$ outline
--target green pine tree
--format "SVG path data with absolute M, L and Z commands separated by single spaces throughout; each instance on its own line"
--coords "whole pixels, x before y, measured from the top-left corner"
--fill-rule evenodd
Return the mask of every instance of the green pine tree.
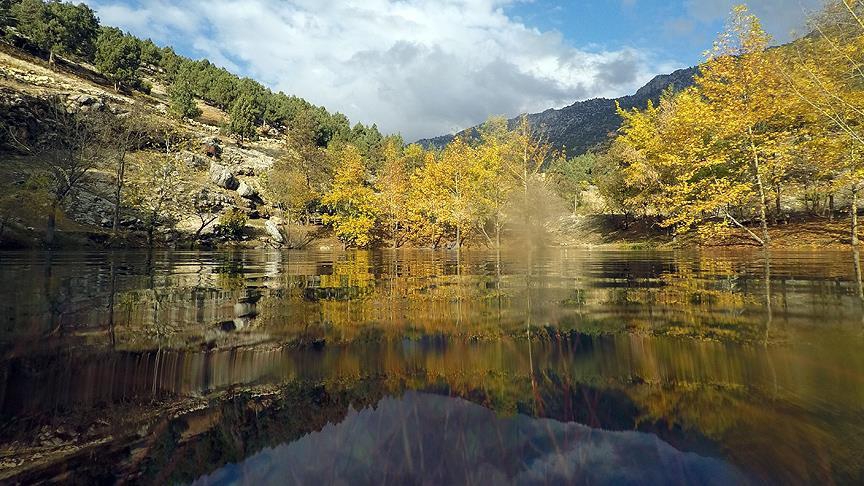
M 97 41 L 95 62 L 97 69 L 107 77 L 114 85 L 115 91 L 119 91 L 124 86 L 133 86 L 139 82 L 138 73 L 141 62 L 141 50 L 140 43 L 136 38 L 126 35 L 117 28 L 103 28 Z
M 168 93 L 170 101 L 169 111 L 174 116 L 181 119 L 185 118 L 194 119 L 201 115 L 201 111 L 196 104 L 193 91 L 190 82 L 186 76 L 179 76 L 171 86 Z

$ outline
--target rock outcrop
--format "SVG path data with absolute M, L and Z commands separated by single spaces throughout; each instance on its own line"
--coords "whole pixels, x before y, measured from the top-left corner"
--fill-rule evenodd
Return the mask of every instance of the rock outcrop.
M 224 166 L 214 162 L 211 165 L 209 173 L 210 181 L 217 186 L 224 189 L 234 190 L 238 188 L 239 184 L 233 173 Z
M 252 187 L 244 181 L 241 181 L 237 188 L 237 193 L 242 197 L 248 199 L 252 199 L 258 197 L 258 192 Z
M 272 240 L 280 245 L 284 243 L 285 239 L 278 224 L 273 220 L 267 220 L 264 225 L 265 229 Z

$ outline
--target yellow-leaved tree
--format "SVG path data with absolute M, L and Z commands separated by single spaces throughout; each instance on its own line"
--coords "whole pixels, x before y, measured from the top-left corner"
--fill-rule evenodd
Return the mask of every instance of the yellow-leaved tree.
M 852 245 L 860 243 L 858 219 L 859 194 L 864 186 L 864 4 L 861 0 L 828 0 L 821 12 L 812 19 L 813 34 L 799 41 L 789 69 L 785 71 L 794 95 L 792 99 L 798 102 L 797 110 L 809 117 L 807 144 L 820 171 L 831 182 L 832 190 L 848 190 L 851 196 L 850 212 Z
M 779 55 L 776 50 L 769 50 L 770 37 L 762 28 L 760 20 L 744 6 L 735 6 L 727 30 L 720 36 L 696 80 L 696 88 L 708 109 L 709 121 L 713 122 L 714 143 L 719 154 L 728 159 L 728 179 L 731 186 L 736 181 L 744 181 L 749 185 L 756 199 L 757 216 L 761 227 L 761 237 L 753 237 L 764 246 L 769 246 L 768 219 L 768 190 L 769 174 L 776 178 L 781 178 L 785 169 L 782 164 L 787 158 L 782 155 L 790 146 L 786 142 L 795 126 L 794 113 L 787 110 L 789 86 L 782 72 Z
M 768 246 L 768 186 L 773 183 L 777 188 L 787 178 L 798 122 L 798 114 L 788 109 L 788 84 L 781 72 L 777 52 L 768 49 L 769 39 L 758 19 L 742 6 L 734 7 L 727 30 L 719 38 L 696 79 L 695 86 L 677 94 L 666 93 L 657 107 L 650 105 L 646 111 L 619 112 L 624 120 L 616 151 L 622 159 L 623 180 L 628 189 L 626 196 L 627 205 L 663 215 L 665 224 L 676 228 L 679 233 L 696 228 L 703 237 L 712 237 L 732 226 L 743 228 L 759 245 Z M 761 236 L 749 229 L 741 220 L 752 213 L 753 207 L 761 228 Z
M 339 148 L 334 155 L 337 168 L 331 188 L 322 198 L 322 204 L 332 212 L 324 216 L 325 223 L 331 224 L 337 237 L 347 246 L 364 248 L 370 246 L 374 241 L 374 232 L 377 222 L 378 206 L 376 194 L 369 184 L 367 171 L 361 155 L 357 148 L 352 145 L 346 145 Z
M 501 237 L 503 229 L 508 217 L 508 211 L 512 206 L 512 200 L 513 194 L 517 187 L 516 182 L 507 171 L 506 155 L 508 139 L 507 120 L 502 117 L 492 117 L 480 128 L 481 140 L 479 145 L 475 150 L 479 190 L 476 195 L 478 206 L 485 221 L 479 226 L 489 242 L 493 243 L 493 238 L 486 230 L 487 225 L 491 226 L 494 237 L 494 245 L 499 250 L 501 246 Z
M 374 184 L 379 196 L 379 215 L 389 234 L 393 248 L 401 246 L 410 235 L 408 231 L 411 226 L 409 209 L 410 179 L 411 174 L 407 165 L 407 161 L 402 148 L 395 140 L 387 140 L 383 148 L 384 162 L 378 177 Z
M 482 220 L 482 208 L 477 198 L 485 174 L 479 164 L 475 149 L 459 137 L 448 145 L 440 157 L 428 161 L 413 179 L 414 189 L 413 204 L 417 211 L 434 225 L 440 225 L 447 230 L 451 230 L 455 239 L 454 246 L 459 249 L 472 230 L 478 227 Z
M 504 148 L 504 167 L 521 193 L 522 200 L 516 209 L 521 213 L 523 224 L 527 227 L 532 214 L 536 213 L 536 208 L 532 208 L 532 199 L 531 194 L 532 186 L 539 178 L 545 163 L 550 161 L 553 156 L 553 149 L 543 131 L 534 128 L 526 115 L 522 115 L 516 127 L 508 133 Z

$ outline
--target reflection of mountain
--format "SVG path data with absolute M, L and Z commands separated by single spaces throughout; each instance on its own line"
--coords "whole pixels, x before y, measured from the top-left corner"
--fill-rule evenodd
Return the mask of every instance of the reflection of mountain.
M 666 484 L 673 483 L 702 484 L 742 484 L 747 482 L 739 470 L 721 461 L 679 451 L 652 435 L 636 432 L 607 432 L 577 424 L 530 418 L 526 416 L 499 417 L 490 410 L 461 399 L 411 392 L 400 398 L 386 398 L 372 408 L 350 412 L 342 423 L 325 427 L 292 443 L 265 450 L 237 464 L 232 464 L 198 480 L 197 484 L 494 484 Z

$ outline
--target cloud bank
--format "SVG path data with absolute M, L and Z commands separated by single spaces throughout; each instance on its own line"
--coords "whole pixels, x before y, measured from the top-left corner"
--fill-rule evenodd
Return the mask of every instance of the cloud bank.
M 183 45 L 187 52 L 194 52 L 239 73 L 256 78 L 272 88 L 296 95 L 349 116 L 353 121 L 376 122 L 384 132 L 401 132 L 407 140 L 447 133 L 481 122 L 490 114 L 513 115 L 564 106 L 581 99 L 632 93 L 657 73 L 681 66 L 661 60 L 647 48 L 604 49 L 599 47 L 570 45 L 559 32 L 536 30 L 508 16 L 505 9 L 514 0 L 242 0 L 192 0 L 181 2 L 146 0 L 125 3 L 90 0 L 104 24 L 115 25 L 163 44 Z

